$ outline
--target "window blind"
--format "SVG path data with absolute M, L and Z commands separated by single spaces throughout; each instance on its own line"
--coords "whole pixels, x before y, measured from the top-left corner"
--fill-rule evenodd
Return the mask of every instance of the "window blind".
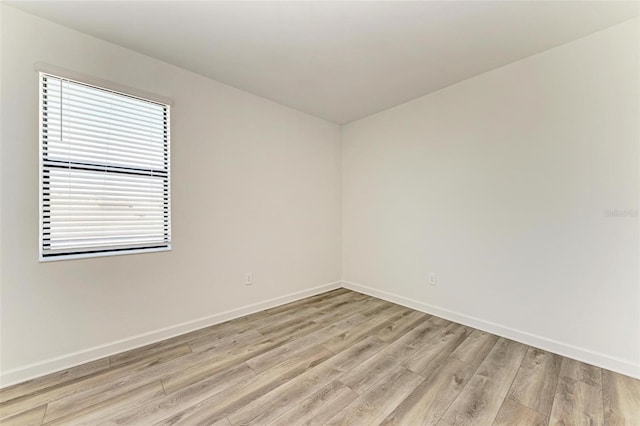
M 169 106 L 41 72 L 41 239 L 40 252 L 42 260 L 82 255 L 102 255 L 136 251 L 153 251 L 169 249 L 171 241 L 170 220 Z

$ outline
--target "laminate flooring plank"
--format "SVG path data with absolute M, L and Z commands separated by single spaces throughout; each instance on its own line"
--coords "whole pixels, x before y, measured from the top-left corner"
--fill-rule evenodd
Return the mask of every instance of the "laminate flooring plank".
M 325 362 L 310 370 L 305 372 L 297 377 L 260 397 L 254 399 L 237 410 L 227 415 L 232 424 L 253 425 L 262 425 L 274 420 L 295 405 L 310 395 L 336 379 L 343 373 L 339 370 L 335 369 L 332 365 Z
M 334 299 L 339 296 L 342 297 L 346 296 L 349 297 L 353 297 L 354 293 L 344 288 L 339 288 L 321 293 L 305 298 L 297 300 L 281 305 L 261 311 L 267 313 L 277 313 L 286 310 L 295 309 L 302 306 L 312 305 L 316 306 L 320 303 L 323 303 Z
M 84 377 L 80 380 L 74 381 L 68 383 L 64 382 L 56 386 L 48 388 L 46 391 L 28 395 L 24 397 L 16 398 L 5 403 L 0 404 L 0 416 L 4 417 L 17 414 L 39 405 L 46 404 L 64 398 L 70 397 L 75 394 L 86 392 L 90 392 L 97 386 L 110 386 L 110 382 L 124 377 L 133 374 L 142 372 L 151 368 L 161 368 L 160 366 L 166 362 L 182 357 L 189 352 L 188 345 L 184 347 L 173 348 L 164 352 L 155 354 L 147 358 L 132 363 L 101 371 L 98 373 Z
M 116 417 L 112 417 L 103 425 L 136 425 L 143 426 L 157 422 L 172 416 L 217 394 L 239 384 L 247 381 L 257 375 L 244 363 L 241 363 L 204 379 L 178 391 L 129 410 Z
M 359 395 L 341 382 L 336 380 L 311 395 L 278 418 L 267 424 L 277 426 L 287 426 L 298 425 L 302 426 L 323 425 L 330 419 L 356 399 Z
M 68 383 L 79 380 L 85 377 L 110 368 L 110 362 L 108 357 L 101 359 L 50 374 L 46 376 L 30 380 L 14 385 L 0 389 L 0 404 L 16 398 L 22 398 L 40 392 L 46 391 L 46 389 L 56 386 L 62 383 Z
M 74 394 L 50 402 L 47 411 L 47 419 L 64 416 L 73 410 L 79 409 L 87 405 L 91 405 L 102 399 L 118 394 L 154 381 L 161 377 L 184 370 L 186 366 L 202 363 L 209 363 L 216 358 L 218 353 L 227 350 L 248 344 L 258 338 L 262 337 L 258 332 L 246 332 L 238 336 L 230 336 L 225 339 L 218 341 L 218 346 L 205 352 L 192 353 L 185 350 L 185 355 L 162 363 L 150 365 L 144 368 L 122 376 L 117 376 L 112 379 L 106 377 L 99 382 L 78 390 Z
M 246 316 L 245 319 L 253 324 L 259 324 L 263 321 L 269 319 L 286 317 L 287 313 L 299 313 L 301 309 L 313 308 L 319 312 L 325 309 L 329 306 L 340 305 L 346 305 L 360 300 L 360 296 L 353 293 L 341 293 L 328 297 L 312 297 L 308 303 L 305 299 L 281 306 L 268 309 L 264 311 L 260 311 Z
M 357 305 L 364 302 L 369 300 L 369 297 L 361 294 L 353 293 L 349 293 L 351 294 L 346 294 L 330 299 L 324 301 L 320 303 L 314 305 L 319 312 L 327 312 L 346 307 Z M 370 301 L 365 303 L 366 306 Z
M 279 339 L 286 336 L 288 338 L 299 336 L 310 333 L 346 319 L 353 316 L 358 310 L 351 306 L 335 309 L 332 316 L 325 318 L 321 313 L 315 313 L 303 315 L 289 315 L 290 319 L 285 322 L 267 325 L 261 324 L 262 326 L 258 331 L 267 338 L 274 339 Z M 195 351 L 206 349 L 209 344 L 205 339 L 195 342 L 189 343 Z
M 339 306 L 334 306 L 322 308 L 319 309 L 317 314 L 314 318 L 314 321 L 322 325 L 330 324 L 348 317 L 356 313 L 364 314 L 369 312 L 371 310 L 384 305 L 384 301 L 373 299 L 365 299 L 365 300 L 353 302 L 350 301 Z
M 305 321 L 298 324 L 292 324 L 288 326 L 264 335 L 265 338 L 278 339 L 289 336 L 296 336 L 297 339 L 303 337 L 307 334 L 310 334 L 327 327 L 331 325 L 331 323 L 321 323 L 314 321 Z M 353 316 L 353 314 L 335 320 L 338 322 Z
M 401 403 L 394 410 L 384 421 L 382 425 L 436 425 L 452 403 L 458 396 L 485 358 L 495 345 L 498 338 L 490 334 L 481 332 L 474 332 L 462 342 L 450 357 L 444 362 Z M 461 362 L 460 358 L 466 360 Z
M 254 330 L 271 326 L 281 326 L 282 324 L 289 323 L 292 319 L 299 320 L 310 318 L 317 314 L 317 309 L 311 306 L 309 307 L 302 307 L 297 310 L 290 310 L 267 316 L 263 318 L 251 320 L 241 323 L 242 327 L 239 331 L 243 331 L 247 329 Z M 194 351 L 200 350 L 202 343 L 206 343 L 209 338 L 216 334 L 203 336 L 198 339 L 189 340 L 188 342 Z
M 360 313 L 367 313 L 372 310 L 385 306 L 389 302 L 367 296 L 354 300 L 352 297 L 341 300 L 335 300 L 318 308 L 318 313 L 315 320 L 319 322 L 329 321 L 333 321 L 334 315 L 338 313 L 342 314 L 347 312 L 352 314 L 357 312 Z
M 1 426 L 37 426 L 41 425 L 46 409 L 46 405 L 41 405 L 43 406 L 36 407 L 15 415 L 4 419 L 0 421 Z
M 511 399 L 507 398 L 504 402 L 492 426 L 547 426 L 547 418 L 548 417 Z
M 592 386 L 601 386 L 602 382 L 602 369 L 579 361 L 563 357 L 562 360 L 560 372 L 560 376 L 567 377 Z
M 480 330 L 473 330 L 473 332 L 455 349 L 451 355 L 452 357 L 469 364 L 478 366 L 495 345 L 500 337 Z
M 217 340 L 222 340 L 232 336 L 241 334 L 248 331 L 255 331 L 258 320 L 254 321 L 250 321 L 245 317 L 240 317 L 196 330 L 155 343 L 138 348 L 133 349 L 111 357 L 111 365 L 115 366 L 136 360 L 141 357 L 147 356 L 152 353 L 160 351 L 164 348 L 170 348 L 170 347 L 187 343 L 201 339 L 211 342 Z
M 387 342 L 391 342 L 398 339 L 418 325 L 428 320 L 431 316 L 414 310 L 407 310 L 401 315 L 393 318 L 388 321 L 383 328 L 382 328 L 375 333 L 375 337 Z
M 67 416 L 75 411 L 97 404 L 102 401 L 141 387 L 147 384 L 158 380 L 158 371 L 160 368 L 150 370 L 149 374 L 130 374 L 113 381 L 106 381 L 86 389 L 82 392 L 78 392 L 70 396 L 49 402 L 45 419 L 45 423 L 61 417 Z M 184 345 L 183 355 L 191 353 L 187 345 Z
M 507 397 L 521 404 L 542 414 L 545 419 L 549 417 L 551 410 L 562 363 L 562 357 L 536 348 L 529 348 L 520 368 L 517 374 Z
M 227 415 L 232 424 L 250 424 L 261 425 L 271 422 L 300 403 L 306 398 L 335 380 L 347 370 L 360 363 L 387 344 L 374 337 L 369 337 L 358 344 L 328 359 L 322 363 L 261 397 L 252 401 L 232 414 Z
M 371 336 L 366 338 L 349 348 L 335 355 L 328 361 L 337 369 L 343 372 L 349 372 L 360 366 L 370 358 L 388 346 L 389 344 L 380 340 L 377 337 Z
M 243 362 L 255 355 L 262 353 L 277 346 L 287 339 L 284 338 L 279 340 L 261 339 L 242 348 L 232 348 L 224 352 L 213 358 L 208 357 L 197 363 L 190 363 L 186 364 L 184 370 L 175 370 L 162 377 L 162 381 L 167 393 L 172 393 L 205 379 L 210 376 L 218 373 L 225 369 Z
M 293 310 L 303 306 L 313 306 L 317 308 L 329 304 L 336 300 L 341 300 L 345 299 L 350 300 L 356 300 L 361 295 L 352 292 L 343 288 L 338 288 L 340 289 L 333 290 L 313 296 L 288 303 L 261 311 L 266 315 L 282 312 L 288 310 Z
M 150 366 L 139 371 L 134 372 L 127 376 L 113 380 L 105 381 L 84 391 L 83 393 L 77 393 L 72 397 L 56 401 L 52 403 L 65 402 L 67 406 L 79 406 L 84 398 L 89 399 L 90 395 L 97 394 L 95 393 L 104 395 L 109 393 L 111 388 L 115 388 L 116 392 L 125 390 L 133 386 L 151 382 L 171 375 L 184 370 L 194 365 L 199 365 L 209 363 L 220 358 L 221 355 L 232 348 L 239 348 L 247 346 L 252 343 L 255 339 L 262 336 L 258 333 L 244 332 L 239 336 L 230 336 L 224 344 L 220 342 L 219 346 L 215 347 L 203 352 L 191 353 L 164 363 Z M 232 365 L 223 372 L 233 371 Z
M 228 336 L 219 339 L 211 336 L 205 336 L 193 341 L 188 342 L 187 344 L 194 353 L 203 352 L 215 353 L 216 352 L 221 353 L 224 351 L 230 350 L 236 347 L 245 346 L 265 337 L 255 329 Z
M 361 309 L 358 311 L 363 315 L 369 317 L 376 317 L 382 315 L 386 312 L 390 310 L 396 313 L 408 308 L 403 307 L 399 305 L 377 299 L 369 299 L 361 303 Z
M 422 377 L 399 365 L 392 370 L 367 391 L 356 399 L 325 424 L 330 425 L 352 425 L 356 424 L 367 425 L 379 424 L 392 410 L 424 380 Z
M 459 360 L 469 365 L 475 370 L 482 364 L 488 355 L 494 348 L 500 339 L 498 336 L 478 330 L 474 330 L 451 354 L 451 358 Z
M 279 324 L 304 315 L 315 312 L 317 316 L 321 316 L 327 306 L 345 306 L 353 304 L 357 299 L 351 294 L 339 294 L 334 297 L 307 303 L 302 303 L 298 304 L 292 308 L 288 307 L 285 309 L 278 307 L 254 313 L 242 318 L 248 323 L 257 329 Z M 291 304 L 296 304 L 296 301 Z
M 447 409 L 459 394 L 475 372 L 475 368 L 457 359 L 449 357 L 447 361 L 443 363 L 409 395 L 399 404 L 393 410 L 384 420 L 382 424 L 387 426 L 394 425 L 400 426 L 405 425 L 436 425 Z
M 186 425 L 203 424 L 209 424 L 217 421 L 238 410 L 254 400 L 289 381 L 333 356 L 331 352 L 321 347 L 310 347 L 306 353 L 301 353 L 264 372 L 241 383 L 223 391 L 209 398 L 157 423 L 164 425 L 182 424 Z
M 231 365 L 247 361 L 271 350 L 275 349 L 284 344 L 306 334 L 304 331 L 299 334 L 295 333 L 283 336 L 279 338 L 263 338 L 241 348 L 232 348 L 216 357 L 216 359 L 190 366 L 182 371 L 178 371 L 162 378 L 167 393 L 173 393 L 180 388 L 188 386 Z M 325 327 L 324 332 L 329 334 L 335 330 L 337 332 L 346 327 L 350 327 L 365 319 L 362 315 L 355 314 L 343 320 Z
M 201 342 L 205 342 L 207 348 L 216 346 L 235 338 L 239 338 L 245 333 L 249 335 L 257 333 L 254 324 L 240 319 L 199 330 L 135 349 L 116 355 L 110 357 L 112 367 L 129 363 L 142 359 L 159 352 L 165 351 L 176 346 Z
M 430 340 L 417 350 L 413 355 L 403 362 L 404 366 L 422 376 L 427 377 L 438 367 L 440 363 L 447 359 L 455 350 L 471 333 L 472 329 L 456 323 L 452 323 L 446 328 L 436 337 Z
M 295 301 L 282 305 L 251 313 L 239 318 L 255 324 L 264 319 L 287 312 L 294 312 L 301 308 L 315 307 L 326 301 L 341 297 L 348 297 L 348 294 L 344 293 L 339 293 L 335 291 L 332 291 L 327 293 L 321 294 L 308 298 Z
M 238 333 L 249 329 L 253 330 L 265 326 L 269 323 L 275 322 L 290 315 L 300 315 L 300 308 L 307 309 L 311 308 L 316 309 L 336 300 L 349 300 L 354 297 L 348 292 L 340 291 L 344 289 L 340 289 L 303 299 L 234 319 L 202 329 L 177 337 L 188 341 L 195 340 L 199 338 L 213 334 L 220 335 Z
M 45 414 L 44 425 L 52 426 L 57 425 L 72 425 L 76 426 L 87 425 L 95 425 L 112 416 L 130 409 L 153 399 L 158 398 L 164 395 L 164 391 L 161 383 L 158 381 L 145 385 L 142 387 L 117 396 L 113 398 L 104 400 L 94 405 L 74 412 L 64 417 L 58 418 L 50 422 L 47 421 L 47 414 Z
M 110 357 L 111 365 L 114 366 L 122 365 L 140 360 L 146 358 L 152 354 L 161 353 L 169 349 L 186 344 L 186 343 L 177 342 L 181 339 L 169 339 L 148 345 L 119 354 Z
M 356 326 L 345 330 L 322 343 L 323 346 L 335 353 L 340 352 L 362 340 L 377 333 L 381 329 L 385 327 L 386 322 L 390 321 L 403 314 L 407 308 L 396 305 L 391 308 L 375 316 L 369 317 Z
M 463 425 L 479 425 L 490 424 L 494 421 L 512 382 L 525 355 L 527 347 L 519 343 L 501 338 L 494 346 L 465 387 L 442 417 L 447 422 L 454 426 Z
M 587 426 L 604 425 L 603 401 L 602 387 L 589 385 L 581 381 L 562 376 L 559 380 L 549 422 L 550 425 L 582 425 Z
M 352 332 L 353 330 L 360 329 L 367 320 L 366 318 L 357 314 L 343 320 L 328 326 L 319 329 L 310 333 L 306 333 L 302 336 L 292 339 L 281 345 L 273 349 L 248 359 L 246 362 L 254 371 L 259 372 L 265 371 L 271 367 L 280 363 L 284 357 L 293 355 L 315 344 L 321 344 L 326 347 L 325 342 L 334 340 L 337 336 L 343 336 Z
M 145 360 L 140 360 L 133 364 L 126 364 L 81 381 L 54 388 L 47 392 L 26 399 L 10 402 L 7 408 L 15 413 L 22 411 L 35 402 L 50 403 L 54 405 L 47 411 L 50 416 L 56 412 L 57 405 L 61 410 L 79 408 L 88 402 L 93 403 L 95 398 L 104 398 L 106 394 L 124 392 L 130 388 L 155 381 L 176 371 L 181 371 L 190 366 L 210 362 L 232 348 L 239 349 L 246 346 L 262 335 L 256 332 L 248 332 L 237 336 L 231 336 L 224 341 L 219 341 L 217 346 L 202 352 L 192 353 L 188 350 L 188 346 L 171 348 L 163 353 L 156 354 Z M 138 368 L 131 368 L 137 364 Z
M 264 338 L 258 339 L 242 347 L 232 347 L 220 354 L 214 359 L 208 359 L 203 362 L 195 363 L 186 366 L 184 370 L 178 371 L 163 377 L 163 383 L 168 393 L 172 393 L 179 389 L 190 385 L 220 371 L 229 366 L 244 362 L 255 356 L 259 355 L 277 347 L 285 343 L 293 338 L 293 336 L 285 336 L 278 338 Z
M 355 367 L 346 373 L 340 380 L 352 389 L 359 393 L 363 393 L 370 387 L 384 376 L 391 370 L 401 363 L 429 341 L 440 334 L 444 328 L 436 321 L 431 318 L 416 327 L 401 338 L 390 344 L 386 348 Z
M 619 425 L 632 426 L 640 425 L 640 380 L 606 370 L 602 370 L 602 382 L 605 424 L 609 426 Z
M 313 315 L 300 318 L 296 317 L 289 320 L 285 322 L 280 324 L 270 325 L 258 328 L 258 332 L 264 336 L 268 337 L 272 337 L 285 330 L 288 332 L 294 332 L 299 331 L 310 328 L 318 324 L 314 319 Z

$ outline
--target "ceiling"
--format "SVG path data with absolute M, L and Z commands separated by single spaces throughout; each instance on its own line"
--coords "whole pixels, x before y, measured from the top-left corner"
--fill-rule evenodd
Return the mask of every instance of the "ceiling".
M 293 2 L 131 1 L 22 1 L 7 2 L 30 13 L 173 64 L 238 88 L 337 123 L 347 123 L 437 90 L 473 76 L 589 34 L 639 15 L 640 2 L 588 1 L 433 1 L 415 2 L 315 1 Z

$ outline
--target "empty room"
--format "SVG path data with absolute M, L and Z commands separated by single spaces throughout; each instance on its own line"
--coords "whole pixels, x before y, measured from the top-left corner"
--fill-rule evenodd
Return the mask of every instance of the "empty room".
M 0 425 L 270 425 L 535 426 L 640 425 L 640 1 L 350 1 L 0 0 Z

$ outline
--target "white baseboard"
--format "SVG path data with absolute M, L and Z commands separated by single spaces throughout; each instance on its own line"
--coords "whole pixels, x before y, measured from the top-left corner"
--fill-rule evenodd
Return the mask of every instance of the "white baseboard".
M 640 364 L 583 348 L 571 345 L 543 337 L 484 320 L 432 305 L 353 282 L 343 281 L 343 287 L 355 291 L 446 319 L 461 324 L 465 325 L 560 355 L 600 367 L 632 377 L 640 379 Z
M 238 308 L 189 321 L 94 347 L 9 370 L 0 372 L 0 388 L 5 387 L 102 358 L 150 344 L 206 327 L 256 312 L 271 308 L 342 287 L 342 281 L 334 282 Z

